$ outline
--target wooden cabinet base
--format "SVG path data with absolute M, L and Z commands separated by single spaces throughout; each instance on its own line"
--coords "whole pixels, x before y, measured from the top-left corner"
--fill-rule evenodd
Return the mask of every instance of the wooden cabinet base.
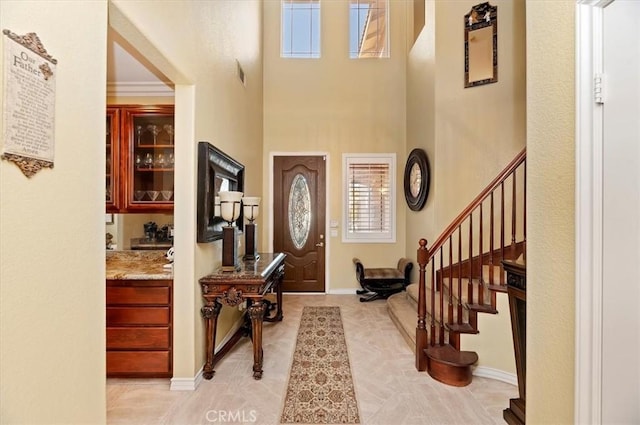
M 107 377 L 148 378 L 172 377 L 172 280 L 126 280 L 108 280 L 106 290 L 106 361 Z
M 106 356 L 107 370 L 107 377 L 171 377 L 171 351 L 109 351 Z
M 159 327 L 140 327 L 131 326 L 127 327 L 107 327 L 106 334 L 107 338 L 105 347 L 109 350 L 127 349 L 158 350 L 169 350 L 171 347 L 171 335 L 169 326 Z

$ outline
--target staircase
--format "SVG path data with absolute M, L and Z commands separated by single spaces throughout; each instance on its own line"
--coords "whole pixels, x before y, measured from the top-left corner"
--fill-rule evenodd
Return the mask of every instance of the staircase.
M 496 293 L 506 291 L 506 276 L 500 261 L 526 257 L 526 150 L 522 150 L 505 168 L 453 221 L 430 247 L 425 239 L 420 239 L 417 254 L 417 262 L 419 266 L 419 282 L 408 286 L 406 291 L 388 297 L 387 305 L 390 316 L 407 342 L 415 352 L 417 370 L 422 371 L 426 370 L 435 380 L 454 386 L 466 386 L 472 381 L 471 368 L 479 359 L 475 352 L 460 350 L 460 338 L 462 334 L 478 334 L 478 314 L 496 314 Z

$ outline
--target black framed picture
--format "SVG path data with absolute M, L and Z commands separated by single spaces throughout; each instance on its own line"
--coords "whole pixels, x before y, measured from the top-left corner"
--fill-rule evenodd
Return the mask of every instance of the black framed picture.
M 237 161 L 208 142 L 202 141 L 198 142 L 197 202 L 197 243 L 211 242 L 222 238 L 222 227 L 226 224 L 222 217 L 214 215 L 214 200 L 220 191 L 244 191 L 244 175 L 245 167 Z M 241 208 L 240 216 L 236 221 L 236 225 L 241 232 L 243 228 L 243 217 Z

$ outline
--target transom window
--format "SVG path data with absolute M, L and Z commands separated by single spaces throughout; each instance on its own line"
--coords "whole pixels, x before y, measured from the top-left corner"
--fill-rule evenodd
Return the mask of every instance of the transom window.
M 389 57 L 389 36 L 388 32 L 389 22 L 389 8 L 388 0 L 350 0 L 350 58 L 384 58 Z
M 395 242 L 395 197 L 395 167 L 396 157 L 394 152 L 387 154 L 343 154 L 343 193 L 344 197 L 343 206 L 343 242 L 370 242 L 391 243 Z
M 281 0 L 281 56 L 285 58 L 320 58 L 320 0 Z

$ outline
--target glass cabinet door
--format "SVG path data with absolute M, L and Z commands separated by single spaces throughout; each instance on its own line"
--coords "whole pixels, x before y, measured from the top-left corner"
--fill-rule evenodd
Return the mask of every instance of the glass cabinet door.
M 119 155 L 119 141 L 120 143 L 119 133 L 120 119 L 119 121 L 120 111 L 116 108 L 107 108 L 106 121 L 106 208 L 107 212 L 117 212 L 120 202 L 119 196 L 120 194 L 119 170 L 120 166 Z
M 173 105 L 133 108 L 126 110 L 126 127 L 128 144 L 128 170 L 125 208 L 129 210 L 173 210 L 174 190 L 174 126 Z

